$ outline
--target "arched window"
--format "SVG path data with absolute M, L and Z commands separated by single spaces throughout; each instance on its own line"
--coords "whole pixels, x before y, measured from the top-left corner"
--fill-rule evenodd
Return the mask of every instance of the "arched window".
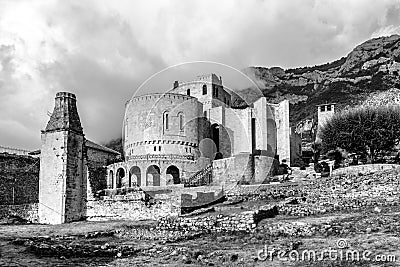
M 184 116 L 183 113 L 179 113 L 179 127 L 180 131 L 183 131 L 184 129 L 184 122 L 185 124 L 184 120 Z
M 164 114 L 164 129 L 167 130 L 169 129 L 169 114 L 170 113 L 166 112 Z
M 202 88 L 203 90 L 203 95 L 206 95 L 207 93 L 207 86 L 205 83 Z

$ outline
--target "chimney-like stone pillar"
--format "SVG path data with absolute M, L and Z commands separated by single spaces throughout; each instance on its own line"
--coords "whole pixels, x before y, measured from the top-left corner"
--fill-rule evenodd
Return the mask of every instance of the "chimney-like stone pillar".
M 42 132 L 41 137 L 42 141 L 40 163 L 39 194 L 39 223 L 57 224 L 79 220 L 86 216 L 86 190 L 87 186 L 85 154 L 85 139 L 77 109 L 75 95 L 68 92 L 60 92 L 56 94 L 54 110 L 46 127 Z

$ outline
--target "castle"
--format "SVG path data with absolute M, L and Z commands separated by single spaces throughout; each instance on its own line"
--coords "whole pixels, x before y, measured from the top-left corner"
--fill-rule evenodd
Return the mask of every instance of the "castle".
M 43 223 L 63 223 L 85 218 L 88 199 L 93 197 L 93 192 L 102 189 L 114 190 L 120 188 L 141 188 L 145 190 L 153 190 L 159 188 L 214 186 L 222 188 L 240 183 L 250 184 L 268 182 L 268 178 L 276 173 L 279 162 L 292 163 L 301 155 L 301 145 L 289 126 L 289 102 L 285 100 L 277 104 L 268 103 L 263 97 L 245 107 L 235 108 L 232 104 L 237 95 L 223 86 L 222 79 L 213 74 L 199 76 L 191 82 L 175 82 L 172 89 L 165 93 L 157 93 L 133 97 L 126 104 L 123 126 L 123 135 L 124 161 L 107 165 L 118 153 L 86 140 L 78 115 L 75 95 L 67 92 L 57 93 L 54 110 L 46 128 L 42 133 L 42 143 L 40 161 L 39 200 L 39 221 Z M 107 170 L 102 172 L 105 164 Z
M 165 186 L 173 184 L 209 184 L 218 185 L 241 181 L 252 183 L 262 183 L 269 174 L 275 174 L 277 161 L 291 163 L 300 155 L 298 143 L 291 146 L 292 133 L 289 126 L 289 102 L 285 100 L 278 104 L 267 103 L 266 98 L 262 97 L 246 108 L 232 108 L 232 102 L 237 95 L 223 86 L 221 77 L 214 74 L 198 76 L 195 80 L 188 82 L 174 82 L 172 89 L 167 92 L 136 96 L 127 101 L 124 122 L 124 141 L 125 161 L 108 166 L 108 188 L 130 187 L 135 185 L 142 186 Z M 206 177 L 210 181 L 200 181 Z M 200 172 L 204 174 L 195 175 Z

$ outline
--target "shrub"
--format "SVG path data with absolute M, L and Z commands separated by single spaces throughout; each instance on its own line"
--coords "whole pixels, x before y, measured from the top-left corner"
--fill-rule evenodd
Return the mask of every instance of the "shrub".
M 400 138 L 400 108 L 396 106 L 372 107 L 367 106 L 353 109 L 340 113 L 334 115 L 325 125 L 321 130 L 321 135 L 322 151 L 327 152 L 331 150 L 344 149 L 348 152 L 368 155 L 370 162 L 375 162 L 377 155 L 385 154 L 394 150 L 395 146 L 399 144 Z

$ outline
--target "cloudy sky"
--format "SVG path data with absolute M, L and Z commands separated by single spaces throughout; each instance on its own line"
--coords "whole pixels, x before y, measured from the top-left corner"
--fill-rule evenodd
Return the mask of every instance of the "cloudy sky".
M 0 145 L 33 149 L 40 147 L 40 130 L 44 128 L 48 120 L 47 112 L 53 110 L 54 98 L 56 91 L 72 91 L 78 96 L 78 107 L 86 136 L 90 139 L 101 143 L 120 136 L 125 103 L 145 80 L 154 74 L 170 66 L 191 61 L 213 61 L 239 69 L 252 65 L 291 67 L 320 64 L 340 58 L 348 53 L 357 45 L 372 37 L 400 33 L 400 0 L 300 0 L 253 0 L 239 1 L 229 0 L 209 1 L 205 0 L 115 1 L 86 0 L 68 1 L 56 0 L 36 1 L 0 0 Z M 164 74 L 165 87 L 169 87 L 175 79 L 191 79 L 182 75 L 176 78 Z

